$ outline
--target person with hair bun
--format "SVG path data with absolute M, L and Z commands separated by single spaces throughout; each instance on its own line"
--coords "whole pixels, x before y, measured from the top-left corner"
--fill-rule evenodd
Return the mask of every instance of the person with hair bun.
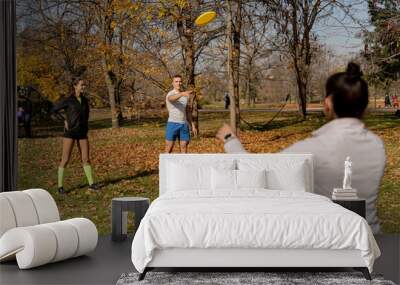
M 84 96 L 85 84 L 84 80 L 80 77 L 75 77 L 72 81 L 72 86 L 70 95 L 62 98 L 55 103 L 51 111 L 55 115 L 59 118 L 64 121 L 64 131 L 63 140 L 62 157 L 58 169 L 58 192 L 63 195 L 65 192 L 63 185 L 64 175 L 64 170 L 70 159 L 74 144 L 76 141 L 81 158 L 85 175 L 88 181 L 90 190 L 98 190 L 98 186 L 94 183 L 92 167 L 90 163 L 89 150 L 88 132 L 89 106 L 88 99 Z M 64 111 L 64 116 L 59 112 L 62 110 Z
M 323 111 L 328 121 L 325 125 L 313 132 L 311 137 L 296 143 L 283 150 L 284 153 L 312 153 L 314 157 L 314 192 L 330 198 L 334 188 L 340 187 L 343 179 L 343 163 L 349 155 L 353 163 L 352 186 L 358 190 L 359 197 L 366 200 L 366 218 L 374 233 L 380 232 L 380 228 L 376 205 L 380 185 L 386 163 L 386 155 L 383 141 L 376 135 L 367 129 L 362 121 L 362 117 L 368 105 L 369 98 L 368 85 L 362 77 L 363 75 L 360 66 L 350 61 L 346 71 L 333 74 L 327 79 Z M 229 153 L 241 153 L 246 152 L 239 140 L 233 133 L 229 125 L 225 124 L 218 130 L 217 137 L 223 141 L 225 151 Z

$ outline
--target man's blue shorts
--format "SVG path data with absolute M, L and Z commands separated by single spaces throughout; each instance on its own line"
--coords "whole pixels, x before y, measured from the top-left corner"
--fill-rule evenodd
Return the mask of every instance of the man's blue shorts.
M 166 131 L 166 140 L 171 141 L 176 141 L 174 140 L 178 139 L 181 141 L 190 141 L 190 134 L 189 127 L 187 123 L 183 123 L 167 122 Z

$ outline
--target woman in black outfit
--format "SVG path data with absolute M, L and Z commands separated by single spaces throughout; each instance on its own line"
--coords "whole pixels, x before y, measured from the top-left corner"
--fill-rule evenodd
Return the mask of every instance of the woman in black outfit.
M 89 143 L 87 135 L 88 131 L 89 107 L 88 100 L 83 94 L 85 87 L 85 81 L 81 78 L 75 78 L 73 81 L 72 91 L 70 95 L 59 100 L 52 108 L 52 112 L 62 119 L 64 122 L 64 128 L 63 145 L 62 158 L 58 168 L 58 192 L 62 194 L 65 193 L 63 185 L 64 174 L 64 170 L 70 159 L 72 151 L 75 141 L 76 141 L 83 165 L 84 171 L 88 181 L 90 190 L 97 190 L 98 188 L 93 179 L 93 172 L 90 164 L 89 153 Z M 60 114 L 60 110 L 64 110 L 65 115 L 64 116 Z

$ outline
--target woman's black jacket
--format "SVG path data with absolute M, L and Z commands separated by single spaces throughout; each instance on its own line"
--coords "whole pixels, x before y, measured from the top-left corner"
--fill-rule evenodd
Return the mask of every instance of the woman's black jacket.
M 70 95 L 62 98 L 55 103 L 52 109 L 52 113 L 56 115 L 63 120 L 67 120 L 68 129 L 64 129 L 64 136 L 72 138 L 77 137 L 86 137 L 88 132 L 89 107 L 88 100 L 85 96 L 80 96 L 81 102 L 74 95 Z M 64 110 L 64 116 L 60 114 L 60 110 Z

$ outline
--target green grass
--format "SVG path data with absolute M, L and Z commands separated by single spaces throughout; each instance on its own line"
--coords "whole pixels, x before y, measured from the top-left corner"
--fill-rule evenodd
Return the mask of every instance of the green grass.
M 82 167 L 75 147 L 72 159 L 65 172 L 65 187 L 70 193 L 62 196 L 56 193 L 57 183 L 57 167 L 61 154 L 61 126 L 43 126 L 34 128 L 35 139 L 19 139 L 19 189 L 35 188 L 39 187 L 46 189 L 52 193 L 58 205 L 63 219 L 80 216 L 89 218 L 95 222 L 101 234 L 110 233 L 111 198 L 121 196 L 144 196 L 154 200 L 158 194 L 158 156 L 164 149 L 164 140 L 165 118 L 154 118 L 137 122 L 129 122 L 117 130 L 110 129 L 110 121 L 105 119 L 96 120 L 91 122 L 89 135 L 91 147 L 91 158 L 97 180 L 102 186 L 102 191 L 98 193 L 90 192 L 87 188 Z M 384 140 L 388 158 L 378 202 L 378 214 L 381 220 L 383 231 L 387 233 L 400 233 L 400 120 L 392 115 L 386 114 L 369 114 L 365 119 L 367 126 Z M 240 135 L 245 147 L 252 152 L 276 152 L 297 141 L 309 136 L 311 132 L 325 123 L 322 115 L 314 114 L 304 121 L 300 120 L 296 113 L 284 113 L 270 123 L 256 131 L 243 122 L 243 130 Z M 228 121 L 230 113 L 200 113 L 200 138 L 192 141 L 189 147 L 190 152 L 208 153 L 223 152 L 223 147 L 215 138 L 215 133 L 224 121 Z M 245 113 L 242 117 L 253 125 L 260 126 L 271 119 L 272 113 Z

